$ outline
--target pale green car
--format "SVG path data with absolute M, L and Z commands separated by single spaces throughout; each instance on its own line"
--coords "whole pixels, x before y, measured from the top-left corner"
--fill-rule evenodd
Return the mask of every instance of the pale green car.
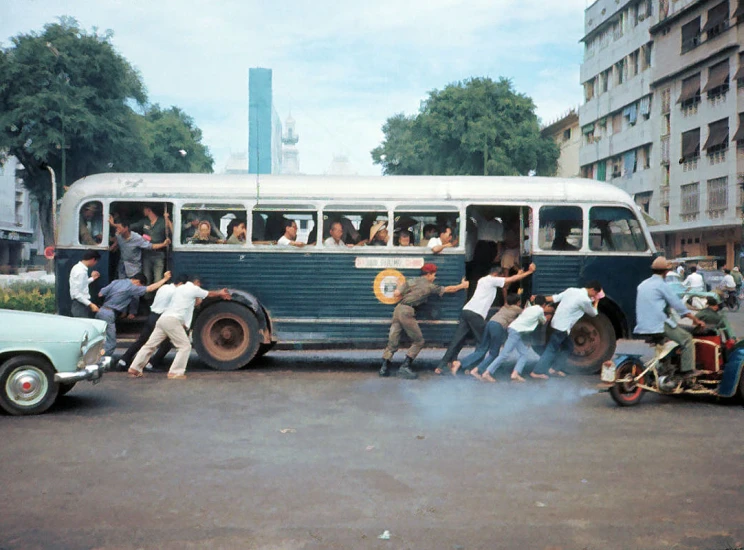
M 39 414 L 47 410 L 58 397 L 70 391 L 78 381 L 98 382 L 109 365 L 111 359 L 102 355 L 105 338 L 106 323 L 100 320 L 71 318 L 55 315 L 0 309 L 0 395 L 0 408 L 13 415 Z

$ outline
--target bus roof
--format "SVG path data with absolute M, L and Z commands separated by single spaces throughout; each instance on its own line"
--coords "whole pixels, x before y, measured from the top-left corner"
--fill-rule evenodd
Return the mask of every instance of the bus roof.
M 329 200 L 426 201 L 468 200 L 481 201 L 527 201 L 616 202 L 633 205 L 633 201 L 627 193 L 615 186 L 594 180 L 576 178 L 443 176 L 300 176 L 262 175 L 258 187 L 261 200 L 298 200 L 321 201 Z M 103 173 L 82 178 L 73 184 L 62 201 L 65 206 L 73 206 L 88 198 L 99 197 L 115 199 L 167 199 L 172 200 L 192 198 L 221 200 L 228 199 L 254 199 L 257 194 L 257 179 L 255 175 L 195 174 Z

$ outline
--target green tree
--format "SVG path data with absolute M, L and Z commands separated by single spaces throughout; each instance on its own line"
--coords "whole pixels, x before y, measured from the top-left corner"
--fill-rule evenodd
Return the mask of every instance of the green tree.
M 525 175 L 534 169 L 538 175 L 554 175 L 560 150 L 553 140 L 541 137 L 534 102 L 526 95 L 517 93 L 508 79 L 473 78 L 432 91 L 415 116 L 398 114 L 388 119 L 383 126 L 384 139 L 381 145 L 371 151 L 373 162 L 381 165 L 385 174 L 410 175 Z
M 207 147 L 201 143 L 202 131 L 194 124 L 194 120 L 177 107 L 163 110 L 156 104 L 149 107 L 140 121 L 142 136 L 147 152 L 147 171 L 172 173 L 179 172 L 195 172 L 212 173 L 214 161 Z
M 111 45 L 112 32 L 84 31 L 73 18 L 63 17 L 56 23 L 46 25 L 41 33 L 21 34 L 13 38 L 10 47 L 0 49 L 0 149 L 18 158 L 24 167 L 20 174 L 26 187 L 38 199 L 41 225 L 46 245 L 54 242 L 51 219 L 51 194 L 50 175 L 44 165 L 52 166 L 57 175 L 58 197 L 64 187 L 84 176 L 107 171 L 211 171 L 212 159 L 200 141 L 201 133 L 190 118 L 176 108 L 163 111 L 157 106 L 146 108 L 147 97 L 140 75 Z M 178 164 L 169 165 L 166 159 L 169 154 Z

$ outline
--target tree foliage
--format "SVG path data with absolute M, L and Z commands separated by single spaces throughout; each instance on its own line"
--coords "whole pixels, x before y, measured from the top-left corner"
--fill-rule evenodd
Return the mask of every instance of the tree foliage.
M 0 49 L 0 149 L 18 158 L 24 168 L 21 174 L 25 185 L 39 202 L 42 230 L 47 244 L 52 244 L 50 175 L 43 165 L 51 166 L 57 175 L 58 195 L 61 196 L 63 182 L 69 184 L 84 176 L 107 171 L 211 171 L 213 162 L 206 148 L 200 143 L 201 133 L 190 118 L 176 108 L 163 111 L 156 105 L 148 108 L 146 92 L 140 75 L 111 45 L 112 32 L 84 31 L 73 18 L 63 17 L 56 23 L 46 25 L 41 33 L 20 34 L 13 38 L 10 47 Z M 177 153 L 182 149 L 188 153 L 185 157 Z
M 384 139 L 381 145 L 372 150 L 371 154 L 374 162 L 381 165 L 385 174 L 410 175 L 524 175 L 533 170 L 539 175 L 554 175 L 560 150 L 553 139 L 541 137 L 534 102 L 527 95 L 516 93 L 509 79 L 472 78 L 429 93 L 429 97 L 422 104 L 418 114 L 411 116 L 397 114 L 387 120 L 383 126 Z

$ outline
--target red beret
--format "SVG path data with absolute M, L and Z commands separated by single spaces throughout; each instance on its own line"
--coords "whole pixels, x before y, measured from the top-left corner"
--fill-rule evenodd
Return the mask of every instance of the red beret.
M 432 263 L 427 263 L 423 265 L 421 269 L 422 273 L 427 274 L 436 273 L 437 269 L 436 265 Z

